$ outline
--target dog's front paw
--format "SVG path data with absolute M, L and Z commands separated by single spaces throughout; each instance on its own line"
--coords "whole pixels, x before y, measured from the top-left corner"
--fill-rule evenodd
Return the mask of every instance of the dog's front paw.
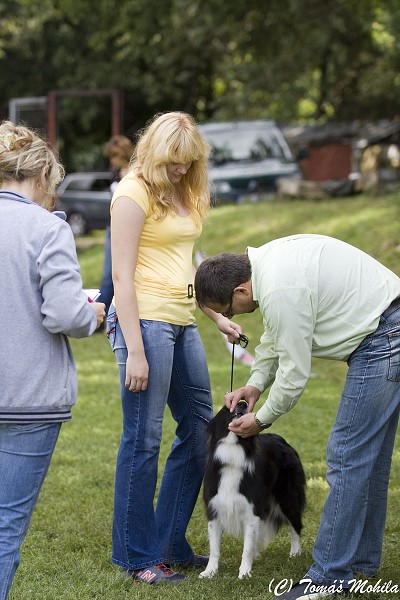
M 217 574 L 217 570 L 214 570 L 206 568 L 204 571 L 199 574 L 199 578 L 212 578 Z
M 238 577 L 240 579 L 246 578 L 250 578 L 251 576 L 251 570 L 249 569 L 240 569 Z

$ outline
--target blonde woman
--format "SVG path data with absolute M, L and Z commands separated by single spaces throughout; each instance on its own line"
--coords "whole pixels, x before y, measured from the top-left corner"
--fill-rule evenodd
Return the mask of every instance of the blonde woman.
M 186 529 L 197 499 L 203 476 L 206 449 L 205 434 L 207 424 L 213 415 L 208 371 L 203 347 L 195 324 L 194 309 L 192 251 L 210 204 L 207 169 L 209 148 L 192 118 L 185 113 L 173 112 L 157 116 L 139 138 L 128 173 L 118 185 L 112 200 L 111 225 L 115 309 L 111 306 L 108 319 L 108 334 L 119 365 L 123 426 L 116 471 L 112 560 L 136 581 L 151 583 L 179 583 L 185 576 L 170 570 L 171 565 L 203 567 L 208 558 L 196 555 L 186 537 Z M 164 413 L 167 404 L 176 423 L 176 437 L 165 465 L 155 510 L 153 504 L 157 481 L 158 461 Z M 236 338 L 240 328 L 223 316 L 210 311 L 209 315 L 224 333 Z
M 104 303 L 90 303 L 83 291 L 73 236 L 69 226 L 59 215 L 51 214 L 56 186 L 63 177 L 63 169 L 46 142 L 28 128 L 5 121 L 0 124 L 0 313 L 7 330 L 0 344 L 0 599 L 6 599 L 19 563 L 20 549 L 55 447 L 61 424 L 71 418 L 71 408 L 77 397 L 77 376 L 67 337 L 84 337 L 93 333 L 104 317 Z

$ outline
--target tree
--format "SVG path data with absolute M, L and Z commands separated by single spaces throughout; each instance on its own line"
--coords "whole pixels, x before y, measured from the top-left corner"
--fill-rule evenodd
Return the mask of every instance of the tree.
M 213 119 L 267 117 L 287 122 L 320 122 L 330 120 L 393 118 L 400 113 L 400 47 L 398 43 L 400 26 L 400 3 L 396 0 L 238 0 L 230 3 L 217 0 L 97 0 L 95 5 L 89 0 L 3 0 L 0 9 L 2 25 L 0 32 L 0 111 L 6 117 L 8 100 L 13 97 L 46 95 L 50 89 L 93 88 L 117 88 L 125 91 L 124 133 L 132 136 L 155 112 L 178 109 L 190 112 L 200 121 Z M 66 99 L 62 106 L 64 122 L 69 122 L 68 147 L 93 146 L 106 135 L 107 107 L 93 101 L 84 103 Z M 86 149 L 80 148 L 76 158 L 82 162 Z M 94 160 L 99 161 L 102 153 L 90 153 Z

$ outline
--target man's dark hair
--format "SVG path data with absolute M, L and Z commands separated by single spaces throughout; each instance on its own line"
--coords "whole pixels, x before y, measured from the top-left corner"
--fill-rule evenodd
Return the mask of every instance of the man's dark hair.
M 223 253 L 205 260 L 199 266 L 195 276 L 195 286 L 196 300 L 200 306 L 205 306 L 210 302 L 226 305 L 230 303 L 235 288 L 251 279 L 251 265 L 249 260 L 247 254 Z

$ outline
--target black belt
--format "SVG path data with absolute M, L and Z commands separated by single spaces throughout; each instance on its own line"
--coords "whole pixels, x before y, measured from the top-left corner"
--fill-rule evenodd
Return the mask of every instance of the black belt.
M 382 314 L 383 317 L 387 317 L 400 307 L 400 297 L 399 297 L 395 299 L 394 299 L 390 305 L 388 307 Z

